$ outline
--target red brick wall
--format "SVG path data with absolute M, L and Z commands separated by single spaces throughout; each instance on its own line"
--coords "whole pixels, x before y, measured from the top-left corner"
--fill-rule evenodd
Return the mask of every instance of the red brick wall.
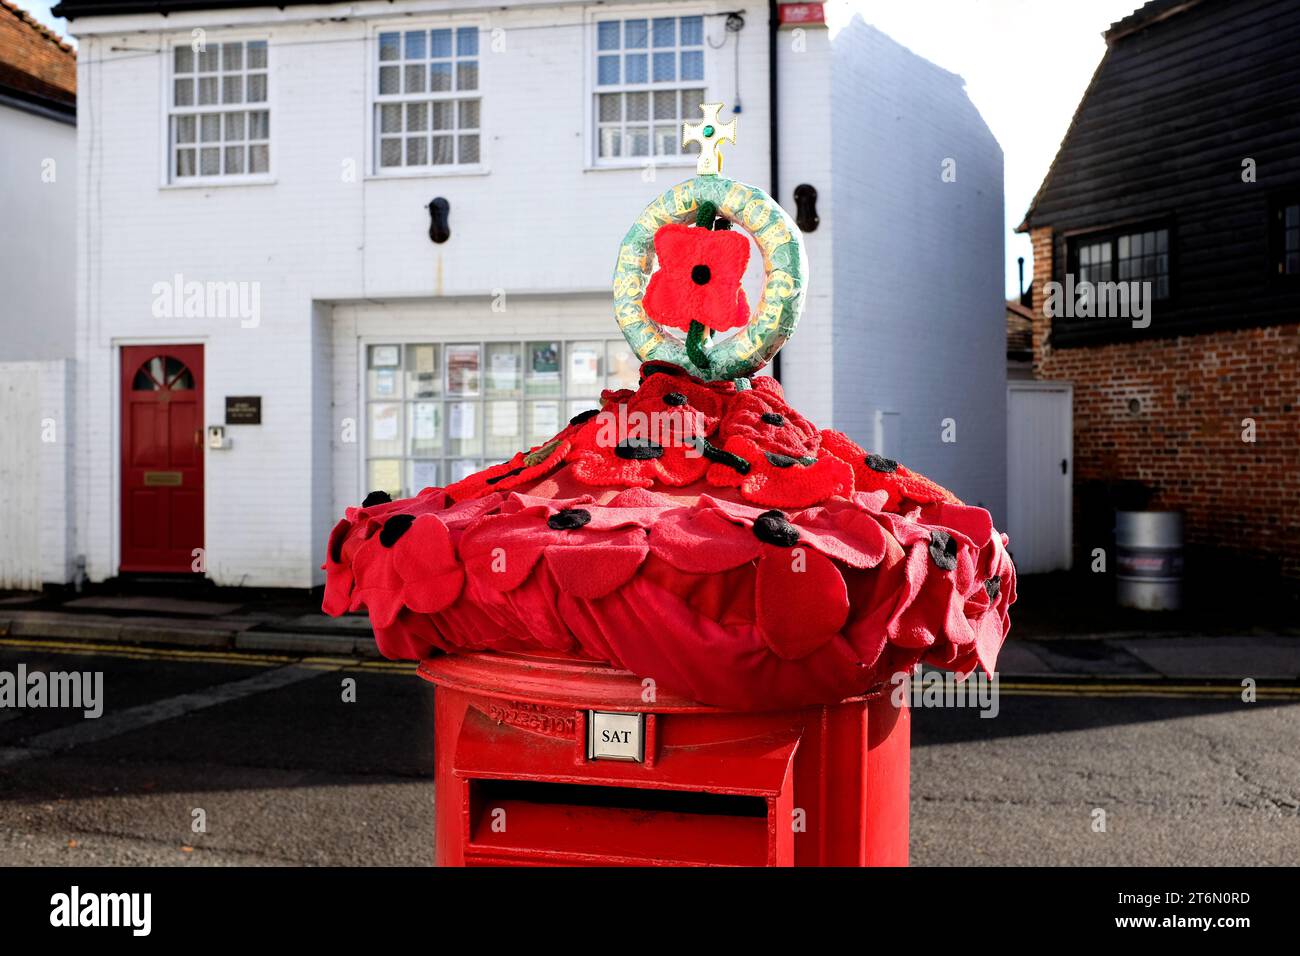
M 1074 388 L 1074 456 L 1076 481 L 1134 479 L 1157 489 L 1151 507 L 1185 510 L 1188 543 L 1246 552 L 1291 577 L 1300 577 L 1300 350 L 1300 323 L 1084 348 L 1052 349 L 1047 340 L 1050 322 L 1042 310 L 1041 285 L 1052 278 L 1051 230 L 1045 227 L 1031 231 L 1034 259 L 1034 373 L 1037 378 L 1072 381 Z M 1255 420 L 1255 443 L 1244 442 L 1242 420 Z
M 71 103 L 75 102 L 76 78 L 76 56 L 72 48 L 24 12 L 6 0 L 0 0 L 0 84 Z

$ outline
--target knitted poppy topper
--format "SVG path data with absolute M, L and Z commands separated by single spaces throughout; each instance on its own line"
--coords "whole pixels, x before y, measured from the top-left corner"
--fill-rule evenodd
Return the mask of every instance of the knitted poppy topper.
M 755 374 L 794 330 L 803 301 L 804 251 L 795 223 L 759 189 L 722 179 L 717 144 L 735 132 L 716 123 L 718 104 L 707 104 L 703 124 L 687 124 L 687 140 L 701 143 L 699 176 L 668 191 L 646 209 L 623 242 L 615 274 L 615 317 L 643 364 L 638 388 L 603 391 L 599 402 L 546 441 L 443 488 L 425 488 L 407 499 L 373 491 L 335 526 L 326 545 L 324 610 L 332 616 L 367 609 L 381 651 L 390 658 L 417 659 L 441 653 L 538 650 L 600 660 L 706 704 L 746 710 L 831 703 L 875 689 L 922 661 L 961 672 L 993 671 L 1016 595 L 1016 576 L 1006 543 L 986 512 L 905 466 L 799 414 L 774 378 Z M 753 245 L 764 259 L 763 294 L 753 311 L 741 285 Z
M 662 325 L 688 331 L 693 321 L 715 331 L 725 331 L 745 326 L 750 320 L 749 305 L 741 283 L 749 258 L 749 239 L 740 233 L 672 223 L 662 227 L 655 233 L 654 244 L 660 267 L 652 276 L 645 294 L 644 306 L 647 313 Z

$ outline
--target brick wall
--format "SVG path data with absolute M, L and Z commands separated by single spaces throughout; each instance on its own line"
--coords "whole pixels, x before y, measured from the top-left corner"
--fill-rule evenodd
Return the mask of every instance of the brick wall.
M 1047 339 L 1051 321 L 1042 312 L 1042 285 L 1052 277 L 1051 230 L 1045 227 L 1031 231 L 1034 257 L 1034 374 L 1038 378 L 1073 382 L 1076 497 L 1081 482 L 1131 480 L 1153 487 L 1152 508 L 1185 510 L 1188 544 L 1237 553 L 1290 577 L 1300 577 L 1300 557 L 1294 545 L 1300 522 L 1300 323 L 1083 348 L 1053 349 Z M 1243 441 L 1244 419 L 1255 422 L 1255 442 Z M 1076 523 L 1076 544 L 1095 531 Z
M 75 103 L 76 79 L 76 55 L 72 48 L 22 10 L 5 0 L 0 0 L 0 85 L 40 95 L 66 103 Z

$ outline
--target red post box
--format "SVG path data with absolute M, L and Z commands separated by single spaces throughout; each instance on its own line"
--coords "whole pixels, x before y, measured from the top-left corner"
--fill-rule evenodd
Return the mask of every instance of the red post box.
M 907 865 L 910 713 L 892 703 L 887 691 L 830 705 L 768 712 L 730 712 L 649 690 L 633 675 L 601 663 L 565 657 L 472 652 L 423 661 L 419 674 L 435 684 L 436 819 L 435 854 L 437 865 L 750 865 L 754 866 Z

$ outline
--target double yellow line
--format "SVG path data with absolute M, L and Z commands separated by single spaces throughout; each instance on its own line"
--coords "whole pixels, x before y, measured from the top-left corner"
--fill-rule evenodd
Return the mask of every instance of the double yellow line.
M 174 661 L 180 663 L 206 663 L 263 668 L 290 665 L 327 670 L 356 670 L 414 675 L 416 663 L 326 656 L 300 656 L 249 651 L 190 650 L 93 642 L 0 638 L 0 647 L 20 651 L 75 655 L 91 655 L 130 660 Z M 1226 682 L 1185 683 L 1138 681 L 1101 683 L 1085 679 L 1071 678 L 1053 682 L 999 680 L 999 692 L 1011 696 L 1040 697 L 1142 697 L 1241 700 L 1243 689 L 1239 683 Z M 1300 685 L 1258 684 L 1253 690 L 1258 701 L 1300 701 Z
M 1198 684 L 1163 682 L 1130 682 L 1104 683 L 1073 679 L 1069 681 L 1043 683 L 1003 680 L 999 681 L 999 692 L 1012 696 L 1072 697 L 1161 697 L 1168 698 L 1241 700 L 1244 689 L 1240 683 L 1223 682 Z M 1300 686 L 1286 686 L 1257 684 L 1253 690 L 1256 699 L 1275 701 L 1300 700 Z
M 327 670 L 345 669 L 350 670 L 383 671 L 414 674 L 416 663 L 381 660 L 366 660 L 349 657 L 303 656 L 246 651 L 191 650 L 105 643 L 56 640 L 47 641 L 10 638 L 0 638 L 0 648 L 23 651 L 75 655 L 90 655 L 133 660 L 174 661 L 184 663 L 209 663 L 262 668 L 289 665 Z

